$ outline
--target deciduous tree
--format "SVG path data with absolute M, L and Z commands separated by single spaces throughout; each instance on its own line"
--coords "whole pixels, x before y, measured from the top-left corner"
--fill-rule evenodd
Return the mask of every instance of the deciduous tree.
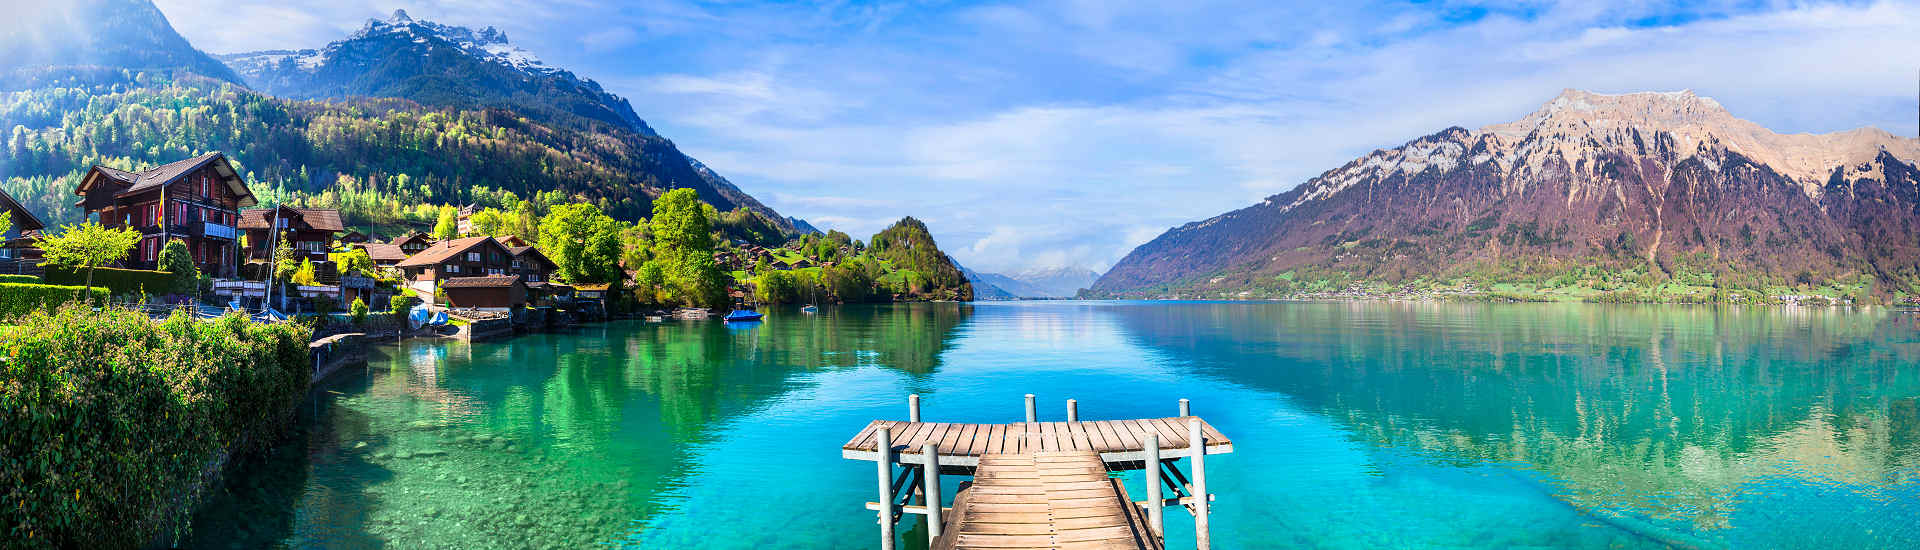
M 55 265 L 71 267 L 82 267 L 87 268 L 86 295 L 90 295 L 94 271 L 99 266 L 118 261 L 126 257 L 142 236 L 139 232 L 130 228 L 108 229 L 93 221 L 77 225 L 64 225 L 60 234 L 41 238 L 39 245 L 47 262 Z

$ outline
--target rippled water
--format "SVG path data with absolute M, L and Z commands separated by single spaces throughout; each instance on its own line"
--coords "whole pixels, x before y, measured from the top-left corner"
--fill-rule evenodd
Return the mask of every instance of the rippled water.
M 1236 453 L 1207 460 L 1216 503 L 1212 538 L 1221 548 L 1540 547 L 1611 548 L 1920 548 L 1920 313 L 1881 309 L 1871 311 L 1562 305 L 1139 303 L 1053 302 L 827 308 L 817 317 L 777 310 L 758 326 L 623 322 L 493 343 L 413 342 L 381 348 L 366 370 L 330 379 L 303 410 L 301 433 L 230 482 L 196 520 L 195 547 L 573 548 L 600 544 L 672 548 L 842 548 L 874 545 L 872 465 L 839 458 L 838 446 L 873 418 L 904 418 L 906 393 L 921 393 L 929 421 L 1017 422 L 1023 393 L 1039 394 L 1043 420 L 1064 418 L 1064 399 L 1076 398 L 1086 419 L 1171 416 L 1180 397 L 1236 442 Z M 1190 547 L 1191 520 L 1169 509 L 1170 548 Z M 902 525 L 910 548 L 925 532 Z

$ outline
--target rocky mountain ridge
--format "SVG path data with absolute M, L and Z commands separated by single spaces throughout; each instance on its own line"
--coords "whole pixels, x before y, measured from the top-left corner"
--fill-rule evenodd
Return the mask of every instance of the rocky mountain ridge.
M 1920 158 L 1920 141 L 1869 128 L 1822 134 L 1779 134 L 1729 114 L 1717 101 L 1685 91 L 1608 95 L 1569 89 L 1523 119 L 1474 131 L 1456 127 L 1368 154 L 1253 206 L 1176 228 L 1133 251 L 1093 286 L 1096 295 L 1145 296 L 1173 291 L 1255 289 L 1285 285 L 1291 272 L 1306 270 L 1387 282 L 1457 275 L 1470 271 L 1559 270 L 1601 265 L 1634 270 L 1632 261 L 1645 261 L 1647 272 L 1666 273 L 1704 263 L 1721 273 L 1742 272 L 1778 279 L 1823 279 L 1859 275 L 1904 287 L 1920 281 L 1920 193 L 1912 168 Z

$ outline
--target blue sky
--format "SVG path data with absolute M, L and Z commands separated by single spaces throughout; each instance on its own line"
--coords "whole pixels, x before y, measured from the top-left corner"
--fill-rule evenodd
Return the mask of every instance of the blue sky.
M 292 0 L 270 4 L 221 0 L 157 0 L 184 36 L 211 53 L 321 46 L 401 7 L 417 19 L 505 30 L 514 43 L 630 98 L 641 117 L 688 152 L 782 212 L 864 238 L 905 214 L 926 220 L 945 250 L 970 267 L 994 272 L 1075 265 L 1099 270 L 1168 228 L 1252 204 L 1363 154 L 1456 125 L 1471 128 L 1518 119 L 1568 87 L 1607 92 L 1692 89 L 1719 101 L 1735 114 L 1782 132 L 1826 132 L 1870 125 L 1913 136 L 1920 65 L 1920 2 L 1395 2 L 1069 1 L 1028 3 L 878 2 L 800 3 L 556 0 L 530 7 L 519 1 Z

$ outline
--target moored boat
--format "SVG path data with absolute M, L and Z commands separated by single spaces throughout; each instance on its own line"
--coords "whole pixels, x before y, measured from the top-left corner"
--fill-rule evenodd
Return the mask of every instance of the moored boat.
M 724 322 L 754 322 L 762 320 L 763 316 L 761 313 L 750 310 L 735 310 L 725 315 Z

